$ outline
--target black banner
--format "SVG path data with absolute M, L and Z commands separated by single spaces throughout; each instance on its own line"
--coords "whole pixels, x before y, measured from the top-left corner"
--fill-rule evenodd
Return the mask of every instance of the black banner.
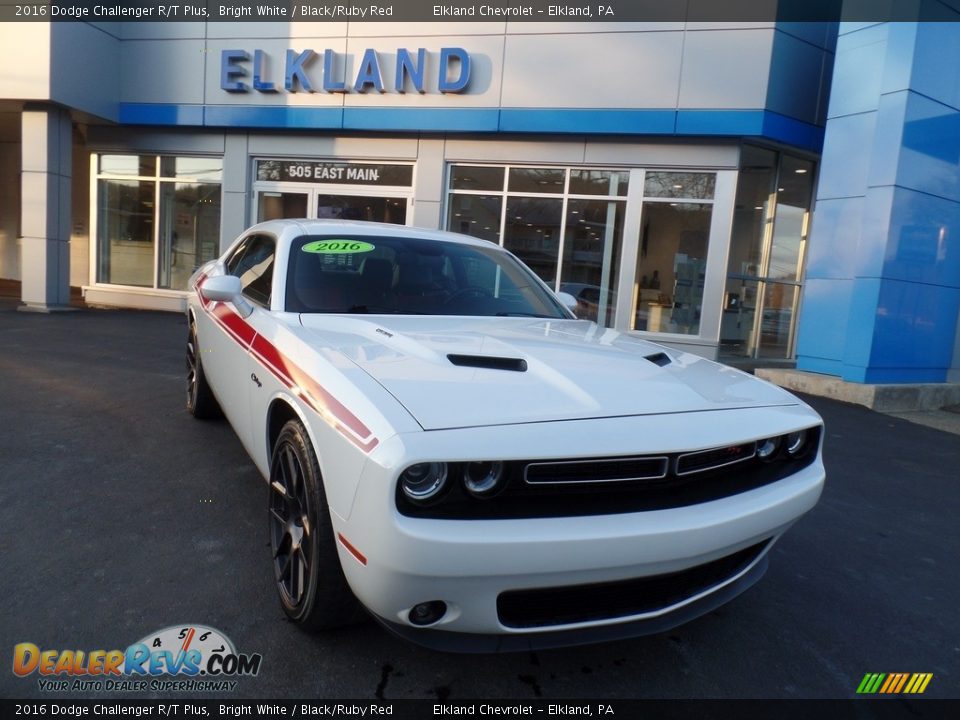
M 936 720 L 957 717 L 960 701 L 883 699 L 827 700 L 716 700 L 707 701 L 663 700 L 395 700 L 197 700 L 177 698 L 133 700 L 76 700 L 54 698 L 37 700 L 0 700 L 0 720 L 11 718 L 117 718 L 201 718 L 208 720 L 243 717 L 260 718 L 330 718 L 340 720 L 379 718 L 409 719 L 436 718 L 544 718 L 559 720 L 582 717 L 655 720 L 659 718 L 674 720 L 747 720 L 755 718 L 770 720 L 809 720 L 813 718 L 899 720 L 903 718 Z
M 35 2 L 5 2 L 0 7 L 0 21 L 81 22 L 381 22 L 399 21 L 416 22 L 739 22 L 930 21 L 960 21 L 960 12 L 946 3 L 916 0 L 745 0 L 615 0 L 559 2 L 544 0 L 492 0 L 488 2 L 429 0 L 384 0 L 377 2 L 353 0 L 271 0 L 256 2 L 248 0 L 196 0 L 184 2 L 157 0 L 39 0 Z

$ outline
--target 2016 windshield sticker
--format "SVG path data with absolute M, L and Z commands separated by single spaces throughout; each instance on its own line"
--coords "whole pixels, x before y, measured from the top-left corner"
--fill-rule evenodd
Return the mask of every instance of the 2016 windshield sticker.
M 375 249 L 375 245 L 367 242 L 352 240 L 321 240 L 307 243 L 302 248 L 302 252 L 321 254 L 346 254 L 371 252 Z

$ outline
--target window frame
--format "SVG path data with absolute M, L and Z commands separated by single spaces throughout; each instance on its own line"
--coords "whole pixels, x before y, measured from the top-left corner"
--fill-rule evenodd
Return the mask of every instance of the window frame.
M 727 167 L 698 167 L 680 165 L 636 166 L 555 164 L 531 162 L 480 162 L 448 158 L 445 172 L 444 205 L 441 215 L 442 227 L 458 232 L 450 223 L 457 196 L 500 196 L 501 202 L 497 244 L 505 247 L 508 199 L 516 197 L 562 199 L 556 271 L 552 286 L 555 291 L 559 289 L 563 276 L 569 202 L 574 200 L 622 202 L 624 215 L 617 277 L 610 277 L 608 293 L 614 293 L 613 329 L 652 336 L 660 340 L 685 344 L 716 345 L 719 337 L 723 272 L 717 268 L 726 261 L 729 239 L 729 224 L 732 218 L 733 190 L 738 172 Z M 645 203 L 689 204 L 710 205 L 712 213 L 708 241 L 702 312 L 697 334 L 638 331 L 631 330 L 633 285 L 640 280 L 634 277 L 640 241 L 639 231 L 642 226 L 642 208 Z M 646 194 L 647 173 L 708 174 L 713 176 L 712 197 L 666 197 Z M 548 193 L 508 191 L 511 168 L 564 169 L 565 179 L 562 190 Z M 627 174 L 628 185 L 624 194 L 610 195 L 575 193 L 570 191 L 572 173 L 579 171 L 602 171 Z M 454 167 L 491 167 L 503 170 L 502 188 L 474 190 L 453 187 Z M 719 285 L 715 276 L 720 271 Z
M 272 234 L 261 231 L 257 231 L 244 236 L 236 246 L 231 255 L 224 263 L 224 274 L 236 276 L 242 280 L 242 274 L 237 274 L 236 271 L 246 258 L 248 254 L 258 241 L 263 240 L 270 243 L 272 247 L 267 257 L 271 257 L 272 261 L 269 266 L 270 277 L 268 283 L 270 291 L 266 298 L 250 294 L 248 288 L 263 277 L 264 272 L 248 284 L 242 286 L 241 294 L 252 303 L 268 311 L 272 306 L 272 302 L 274 295 L 274 286 L 277 257 L 278 239 Z M 231 269 L 230 264 L 235 260 L 237 265 Z M 251 268 L 245 268 L 245 272 Z
M 190 292 L 189 288 L 177 289 L 161 287 L 160 280 L 161 245 L 160 238 L 160 220 L 162 187 L 164 183 L 181 184 L 214 184 L 220 187 L 220 207 L 223 208 L 223 176 L 224 156 L 210 153 L 169 152 L 113 151 L 90 152 L 89 233 L 89 283 L 94 287 L 170 296 L 185 296 Z M 153 212 L 151 236 L 152 250 L 151 283 L 147 285 L 135 285 L 110 282 L 101 278 L 101 245 L 99 221 L 100 180 L 148 182 L 153 183 Z M 164 160 L 179 158 L 206 159 L 220 163 L 220 176 L 218 180 L 192 176 L 179 177 L 175 174 L 164 174 Z M 153 159 L 153 173 L 148 175 L 100 171 L 101 158 L 132 156 Z M 222 241 L 220 236 L 216 256 L 205 261 L 219 258 Z M 222 214 L 217 236 L 222 232 Z

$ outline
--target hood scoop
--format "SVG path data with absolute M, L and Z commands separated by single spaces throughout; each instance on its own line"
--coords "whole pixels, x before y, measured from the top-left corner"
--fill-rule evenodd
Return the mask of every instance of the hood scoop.
M 447 357 L 452 364 L 457 366 L 520 372 L 527 372 L 527 361 L 521 358 L 515 358 L 488 356 L 457 354 L 448 354 Z
M 668 355 L 662 352 L 657 353 L 645 356 L 645 359 L 661 367 L 671 364 L 672 360 Z

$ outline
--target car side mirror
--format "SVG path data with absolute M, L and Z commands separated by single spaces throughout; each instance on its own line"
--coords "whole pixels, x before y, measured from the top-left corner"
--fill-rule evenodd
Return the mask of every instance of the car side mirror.
M 561 303 L 561 304 L 569 310 L 575 315 L 578 305 L 577 299 L 569 293 L 561 291 L 554 293 Z
M 251 313 L 253 309 L 242 295 L 242 284 L 240 278 L 232 275 L 219 275 L 206 278 L 199 286 L 199 292 L 207 300 L 223 302 L 232 302 L 242 317 L 247 318 Z

